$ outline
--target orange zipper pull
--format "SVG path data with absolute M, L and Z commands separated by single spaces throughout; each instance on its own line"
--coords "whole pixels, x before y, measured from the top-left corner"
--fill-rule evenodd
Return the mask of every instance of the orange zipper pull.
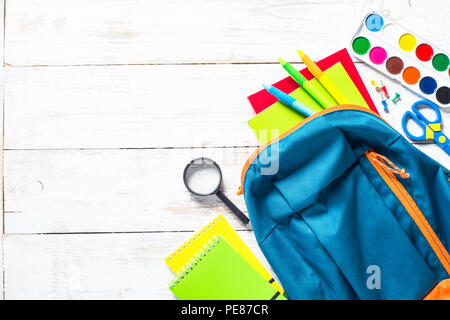
M 242 184 L 241 187 L 240 185 L 236 194 L 238 195 L 242 195 L 243 193 L 243 189 Z
M 401 177 L 407 180 L 410 176 L 410 174 L 406 172 L 404 168 L 401 169 L 399 168 L 387 158 L 384 156 L 375 152 L 372 151 L 368 153 L 372 160 L 373 160 L 382 167 L 382 168 L 395 174 L 397 174 Z

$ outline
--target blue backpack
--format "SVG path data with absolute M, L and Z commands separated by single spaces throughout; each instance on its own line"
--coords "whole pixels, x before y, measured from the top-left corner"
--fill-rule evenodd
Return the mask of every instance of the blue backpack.
M 418 150 L 376 114 L 365 108 L 354 106 L 336 106 L 309 117 L 280 137 L 261 147 L 248 159 L 242 173 L 241 191 L 244 195 L 252 226 L 259 246 L 281 282 L 289 299 L 397 299 L 450 298 L 450 257 L 448 252 L 450 241 L 450 171 Z

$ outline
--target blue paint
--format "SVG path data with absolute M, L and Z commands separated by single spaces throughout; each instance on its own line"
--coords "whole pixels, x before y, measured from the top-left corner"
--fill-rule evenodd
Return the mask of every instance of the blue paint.
M 422 79 L 419 84 L 420 90 L 425 94 L 431 94 L 435 92 L 437 88 L 437 83 L 435 79 L 431 77 L 427 76 Z
M 383 28 L 384 24 L 383 18 L 380 15 L 376 14 L 370 14 L 366 19 L 366 26 L 370 31 L 375 32 L 379 31 Z

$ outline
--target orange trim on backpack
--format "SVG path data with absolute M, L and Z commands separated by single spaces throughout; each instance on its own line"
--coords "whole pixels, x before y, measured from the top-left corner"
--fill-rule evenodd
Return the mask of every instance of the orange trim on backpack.
M 380 155 L 372 151 L 368 151 L 364 153 L 368 159 L 382 178 L 394 193 L 420 230 L 423 235 L 424 236 L 439 260 L 449 275 L 450 275 L 450 256 L 445 247 L 444 247 L 431 226 L 415 202 L 394 174 L 400 174 L 385 165 L 380 165 L 380 161 L 377 161 Z
M 322 115 L 336 111 L 345 110 L 357 110 L 366 112 L 372 114 L 376 116 L 390 126 L 388 123 L 377 114 L 368 108 L 355 105 L 340 105 L 331 107 L 324 110 L 316 113 L 309 117 L 308 117 L 290 129 L 279 136 L 273 139 L 261 146 L 254 152 L 250 156 L 246 161 L 242 170 L 241 175 L 241 184 L 237 192 L 237 195 L 243 195 L 243 185 L 246 172 L 253 161 L 263 150 L 273 143 L 278 141 L 284 138 L 298 129 L 312 120 Z
M 368 153 L 371 157 L 373 161 L 374 161 L 385 170 L 391 171 L 393 174 L 397 174 L 401 176 L 402 178 L 407 179 L 411 176 L 407 173 L 406 172 L 404 168 L 400 169 L 386 157 L 382 155 L 372 151 Z
M 437 286 L 432 289 L 423 299 L 424 300 L 450 300 L 450 279 L 444 279 L 437 284 Z

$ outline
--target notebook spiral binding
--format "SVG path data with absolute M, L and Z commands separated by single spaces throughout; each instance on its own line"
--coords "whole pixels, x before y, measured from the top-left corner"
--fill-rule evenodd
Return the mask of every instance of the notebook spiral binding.
M 213 229 L 221 220 L 221 215 L 218 216 L 218 217 L 214 219 L 198 232 L 182 245 L 180 246 L 175 250 L 168 256 L 167 255 L 166 260 L 178 259 L 177 258 L 178 254 L 181 254 L 185 248 L 186 249 L 189 246 L 195 241 L 199 238 L 202 237 L 207 236 Z M 184 268 L 188 266 L 190 262 L 188 262 L 187 264 L 182 267 Z
M 214 235 L 213 234 L 213 239 L 208 241 L 208 244 L 205 244 L 203 248 L 199 250 L 187 265 L 185 271 L 184 271 L 178 276 L 177 280 L 172 283 L 171 288 L 175 288 L 177 284 L 178 284 L 187 276 L 188 276 L 191 271 L 195 269 L 195 268 L 203 259 L 203 257 L 206 257 L 211 250 L 216 246 L 216 243 L 219 243 L 221 240 Z

